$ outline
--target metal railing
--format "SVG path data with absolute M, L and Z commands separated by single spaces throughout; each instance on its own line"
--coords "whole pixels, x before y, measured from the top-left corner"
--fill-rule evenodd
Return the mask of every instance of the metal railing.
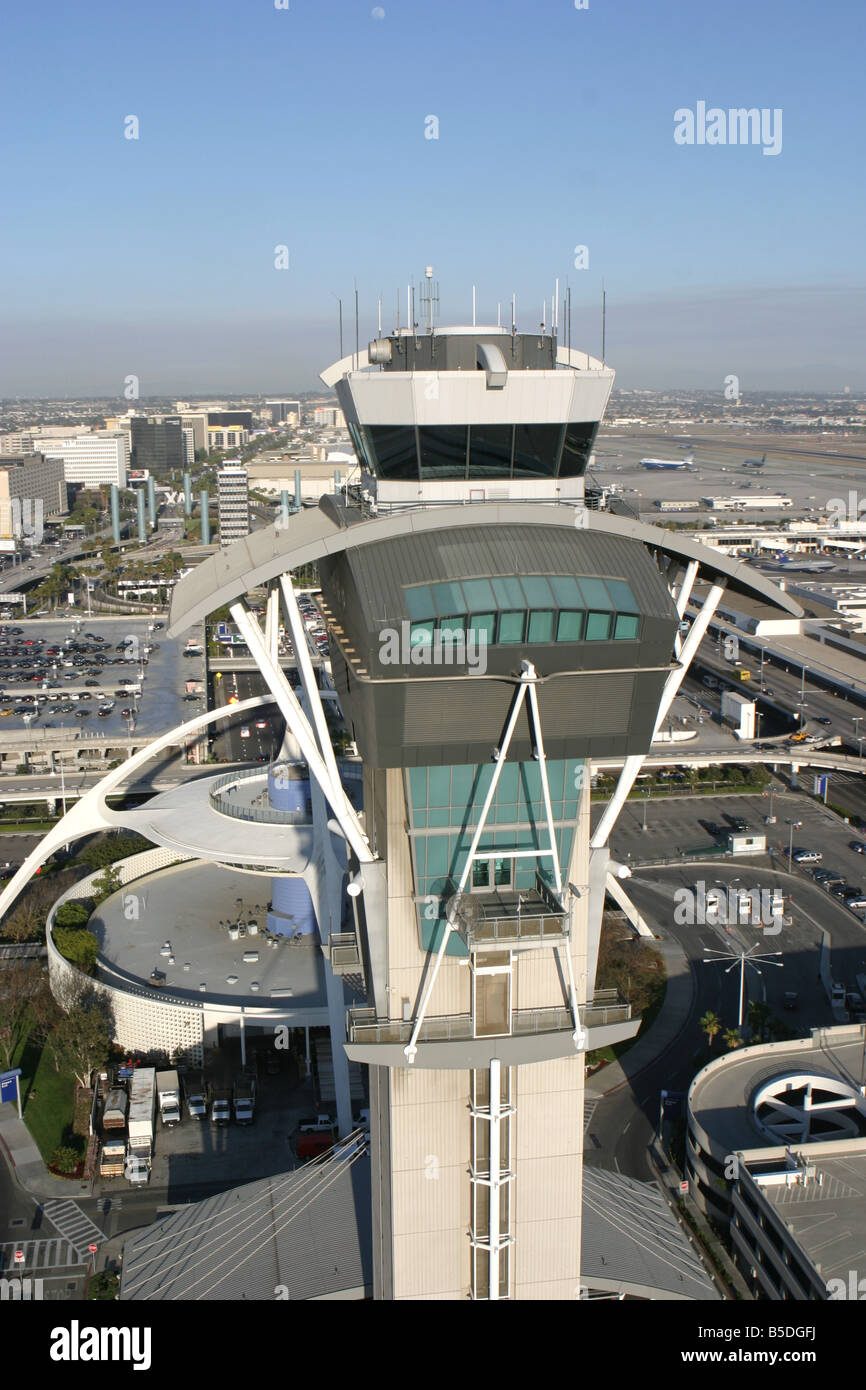
M 268 807 L 257 807 L 228 800 L 222 793 L 238 787 L 241 783 L 256 779 L 263 780 L 267 789 L 267 773 L 258 768 L 250 771 L 231 773 L 218 777 L 209 789 L 209 798 L 215 810 L 222 814 L 242 820 L 263 823 L 288 825 L 311 824 L 311 815 L 306 811 L 282 811 Z
M 360 1008 L 347 1011 L 347 1031 L 350 1042 L 403 1044 L 409 1042 L 414 1025 L 411 1020 L 377 1021 L 372 1008 Z M 574 1031 L 571 1011 L 561 1005 L 538 1008 L 511 1011 L 510 1034 L 493 1036 L 522 1036 Z M 419 1035 L 419 1042 L 482 1039 L 491 1035 L 475 1033 L 472 1016 L 468 1014 L 450 1016 L 426 1017 Z M 581 1021 L 586 1028 L 627 1021 L 631 1018 L 631 1006 L 620 998 L 616 990 L 601 991 L 601 997 L 580 1010 Z

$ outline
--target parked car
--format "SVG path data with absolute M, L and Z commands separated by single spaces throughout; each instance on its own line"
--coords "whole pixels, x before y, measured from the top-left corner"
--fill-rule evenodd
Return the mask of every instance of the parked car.
M 792 858 L 796 863 L 801 864 L 818 863 L 823 860 L 823 853 L 815 849 L 797 848 L 793 852 Z

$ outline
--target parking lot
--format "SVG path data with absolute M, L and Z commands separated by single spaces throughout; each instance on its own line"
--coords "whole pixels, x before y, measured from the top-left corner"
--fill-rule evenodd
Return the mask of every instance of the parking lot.
M 209 1120 L 190 1119 L 185 1099 L 181 1124 L 168 1128 L 155 1119 L 154 1157 L 149 1188 L 165 1193 L 168 1202 L 185 1200 L 288 1170 L 297 1165 L 294 1148 L 300 1122 L 317 1111 L 312 1078 L 299 1076 L 297 1062 L 287 1051 L 278 1054 L 280 1071 L 271 1076 L 262 1063 L 257 1070 L 255 1118 L 250 1125 L 216 1125 Z M 230 1045 L 219 1052 L 206 1069 L 207 1084 L 229 1088 L 241 1071 L 239 1049 Z M 117 1197 L 131 1189 L 125 1178 L 96 1178 L 94 1194 L 106 1198 Z
M 138 616 L 65 620 L 10 620 L 0 625 L 0 730 L 50 727 L 80 729 L 90 735 L 120 736 L 129 732 L 154 736 L 204 708 L 203 700 L 184 701 L 186 680 L 203 680 L 203 657 L 183 658 L 184 641 L 165 637 L 164 619 Z

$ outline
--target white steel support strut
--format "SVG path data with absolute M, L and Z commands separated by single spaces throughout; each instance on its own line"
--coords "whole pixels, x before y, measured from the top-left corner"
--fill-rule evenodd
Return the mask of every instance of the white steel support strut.
M 459 902 L 465 888 L 501 774 L 520 711 L 524 703 L 529 683 L 537 678 L 531 664 L 524 660 L 519 685 L 516 691 L 499 753 L 462 872 L 443 927 L 442 937 L 415 1017 L 411 1037 L 403 1052 L 410 1064 L 414 1062 L 417 1051 L 417 1041 L 448 942 L 454 929 Z
M 548 777 L 536 687 L 534 683 L 528 686 L 528 696 L 531 712 L 536 753 L 539 766 L 547 826 L 550 842 L 556 890 L 560 898 L 562 891 L 562 880 L 559 856 L 556 840 Z
M 291 731 L 297 739 L 303 757 L 331 807 L 345 837 L 361 864 L 373 862 L 374 857 L 354 810 L 339 780 L 334 782 L 318 748 L 311 728 L 291 687 L 277 661 L 273 660 L 267 650 L 261 628 L 243 602 L 231 604 L 231 614 Z
M 488 1274 L 488 1300 L 498 1300 L 500 1285 L 501 1216 L 500 1211 L 501 1184 L 501 1091 L 500 1062 L 498 1058 L 491 1058 L 489 1068 L 489 1101 L 490 1111 L 489 1134 L 489 1205 L 488 1228 L 489 1251 Z
M 680 584 L 674 595 L 677 611 L 681 622 L 683 621 L 686 609 L 699 568 L 698 562 L 693 560 L 689 562 Z M 681 633 L 678 631 L 675 637 L 675 654 L 679 658 L 682 648 L 683 642 Z
M 279 639 L 279 593 L 275 586 L 271 585 L 268 590 L 265 620 L 265 642 L 271 658 L 276 661 L 278 657 Z
M 333 781 L 340 782 L 340 776 L 330 737 L 304 628 L 293 587 L 290 574 L 284 574 L 280 579 L 283 607 L 288 623 L 297 665 L 313 721 L 315 732 L 323 758 Z
M 669 674 L 665 683 L 653 731 L 654 740 L 668 712 L 719 604 L 724 591 L 724 586 L 715 584 L 711 588 L 703 605 L 691 626 L 681 651 L 678 665 Z M 590 843 L 592 850 L 605 845 L 644 761 L 646 753 L 626 757 L 613 797 L 607 806 Z

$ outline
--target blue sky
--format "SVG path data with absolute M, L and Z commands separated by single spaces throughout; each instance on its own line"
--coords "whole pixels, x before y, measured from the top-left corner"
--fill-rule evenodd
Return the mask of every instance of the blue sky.
M 595 0 L 578 12 L 572 0 L 386 0 L 379 19 L 368 0 L 292 0 L 285 11 L 269 0 L 151 0 L 145 5 L 45 3 L 7 8 L 4 20 L 5 73 L 0 108 L 4 153 L 0 395 L 118 392 L 130 371 L 140 376 L 142 393 L 305 389 L 337 351 L 335 294 L 342 295 L 348 344 L 354 283 L 360 292 L 362 342 L 375 330 L 376 299 L 385 296 L 385 328 L 393 326 L 396 292 L 432 262 L 440 284 L 442 321 L 467 321 L 477 283 L 480 319 L 490 321 L 516 291 L 520 327 L 536 328 L 556 275 L 572 284 L 576 344 L 599 350 L 601 281 L 609 293 L 608 356 L 623 386 L 714 386 L 735 371 L 743 389 L 865 389 L 863 7 L 851 0 L 820 6 L 800 0 L 733 0 L 725 6 Z M 757 146 L 676 145 L 674 111 L 708 106 L 782 108 L 782 151 L 774 158 Z M 289 270 L 274 269 L 274 247 L 289 246 Z M 573 268 L 576 245 L 589 247 L 589 269 Z M 140 139 L 124 139 L 126 116 L 139 117 Z M 425 139 L 425 117 L 438 118 L 438 139 Z

